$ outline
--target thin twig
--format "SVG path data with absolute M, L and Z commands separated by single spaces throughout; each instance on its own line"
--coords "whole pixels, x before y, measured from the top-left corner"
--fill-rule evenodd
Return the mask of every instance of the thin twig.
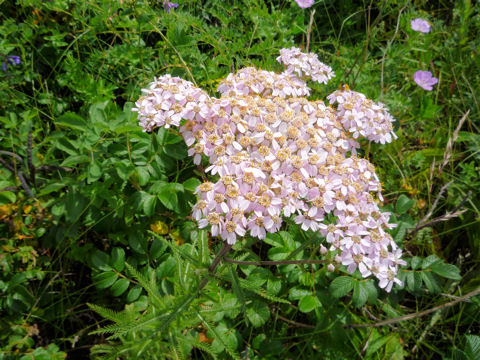
M 379 327 L 403 321 L 409 320 L 427 315 L 434 312 L 450 307 L 458 303 L 463 302 L 475 296 L 480 294 L 480 287 L 463 296 L 459 297 L 455 300 L 426 310 L 424 311 L 406 315 L 397 318 L 389 319 L 375 323 L 367 324 L 368 323 L 354 324 L 350 324 L 344 326 L 347 328 L 356 328 L 375 327 Z
M 431 216 L 436 208 L 440 199 L 442 198 L 443 194 L 453 182 L 454 181 L 450 181 L 441 188 L 434 202 L 434 203 L 429 211 L 418 223 L 417 227 L 422 224 L 426 222 Z
M 446 148 L 443 161 L 439 169 L 438 175 L 440 175 L 447 164 L 449 159 L 451 156 L 453 145 L 457 139 L 458 138 L 458 134 L 465 121 L 469 114 L 470 110 L 467 110 L 467 111 L 462 117 L 460 120 L 458 125 L 453 134 L 449 139 Z
M 9 191 L 14 191 L 18 190 L 18 187 L 16 186 L 10 186 L 8 187 L 7 187 L 0 189 L 0 192 Z
M 60 170 L 68 172 L 73 171 L 73 169 L 68 167 L 63 167 L 56 165 L 44 165 L 40 166 L 35 170 L 44 172 L 47 171 L 56 170 Z
M 256 265 L 260 266 L 265 265 L 276 265 L 299 264 L 320 264 L 329 263 L 329 261 L 327 260 L 292 260 L 270 261 L 245 261 L 235 260 L 225 257 L 224 258 L 225 261 L 230 263 L 242 265 Z
M 467 209 L 459 210 L 469 198 L 471 196 L 471 192 L 469 192 L 460 203 L 460 204 L 451 211 L 426 223 L 417 225 L 416 228 L 409 233 L 411 235 L 426 227 L 429 227 L 439 222 L 443 222 L 459 216 L 465 212 L 467 211 Z
M 294 321 L 284 317 L 278 314 L 276 314 L 276 317 L 285 322 L 295 326 L 298 327 L 311 329 L 315 329 L 316 327 L 312 325 L 308 324 L 306 324 Z
M 8 163 L 0 157 L 0 163 L 8 170 L 13 173 L 15 173 L 15 169 L 11 166 L 12 165 Z
M 30 180 L 34 187 L 36 186 L 35 172 L 35 168 L 32 161 L 32 131 L 30 130 L 28 135 L 27 148 L 27 160 L 30 178 Z
M 314 16 L 316 10 L 315 9 L 311 12 L 310 17 L 309 24 L 307 29 L 306 40 L 306 51 L 308 54 L 309 50 L 310 44 L 310 39 Z
M 27 181 L 24 176 L 22 171 L 18 171 L 17 174 L 18 177 L 20 181 L 22 187 L 28 195 L 32 198 L 34 198 L 34 195 Z
M 0 155 L 6 155 L 10 156 L 14 158 L 23 164 L 24 162 L 23 158 L 17 154 L 13 153 L 14 152 L 0 150 Z
M 225 242 L 224 241 L 221 249 L 220 249 L 215 258 L 211 264 L 208 270 L 209 274 L 213 274 L 214 271 L 226 254 L 231 250 L 232 246 L 233 245 L 230 245 Z M 199 292 L 200 291 L 206 286 L 210 279 L 208 277 L 204 278 L 200 284 L 199 288 Z

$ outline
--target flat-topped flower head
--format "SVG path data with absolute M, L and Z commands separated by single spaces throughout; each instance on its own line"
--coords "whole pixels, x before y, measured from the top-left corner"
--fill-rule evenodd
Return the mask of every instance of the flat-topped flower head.
M 410 21 L 411 28 L 412 30 L 424 33 L 429 33 L 431 29 L 431 26 L 429 22 L 425 20 L 420 18 L 416 18 L 416 19 Z
M 395 137 L 392 124 L 394 120 L 384 105 L 368 99 L 362 94 L 351 90 L 346 86 L 328 95 L 329 107 L 322 101 L 309 101 L 306 79 L 325 84 L 334 74 L 330 67 L 320 62 L 316 54 L 304 54 L 297 48 L 281 49 L 278 59 L 287 69 L 281 74 L 249 67 L 227 76 L 218 87 L 221 98 L 212 97 L 188 81 L 165 75 L 154 80 L 136 103 L 139 122 L 145 132 L 160 127 L 177 127 L 189 148 L 188 153 L 197 165 L 208 160 L 205 172 L 219 177 L 218 181 L 201 183 L 195 192 L 199 200 L 191 211 L 200 228 L 208 228 L 213 236 L 218 236 L 231 245 L 244 236 L 263 239 L 282 228 L 284 220 L 291 219 L 305 231 L 320 231 L 329 245 L 322 248 L 322 253 L 332 251 L 337 263 L 346 266 L 349 272 L 359 271 L 363 277 L 376 276 L 388 292 L 395 281 L 398 267 L 405 263 L 401 259 L 401 251 L 386 230 L 393 226 L 389 222 L 389 213 L 381 213 L 376 200 L 381 198 L 381 185 L 372 163 L 355 155 L 360 136 L 379 143 L 391 142 Z
M 416 72 L 415 72 L 413 76 L 414 82 L 425 90 L 429 91 L 433 90 L 433 86 L 438 83 L 438 79 L 434 77 L 430 71 L 424 71 L 420 70 Z

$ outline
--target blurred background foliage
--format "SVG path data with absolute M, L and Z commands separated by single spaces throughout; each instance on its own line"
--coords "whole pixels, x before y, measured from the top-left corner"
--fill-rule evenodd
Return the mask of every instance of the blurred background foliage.
M 279 358 L 452 359 L 476 359 L 480 350 L 478 295 L 418 318 L 379 327 L 350 327 L 422 311 L 454 300 L 480 287 L 480 119 L 479 110 L 480 68 L 480 5 L 473 1 L 388 1 L 318 0 L 311 9 L 301 10 L 293 0 L 188 0 L 167 12 L 162 1 L 120 0 L 21 0 L 0 2 L 0 84 L 0 359 L 61 359 L 110 358 L 115 359 L 216 358 L 275 359 Z M 400 226 L 391 233 L 407 254 L 409 265 L 400 272 L 405 284 L 387 295 L 372 282 L 338 269 L 333 273 L 318 265 L 244 266 L 222 263 L 203 290 L 199 286 L 221 245 L 219 240 L 198 229 L 189 216 L 203 174 L 193 164 L 179 135 L 162 130 L 152 134 L 142 133 L 131 110 L 142 89 L 157 75 L 170 74 L 191 80 L 214 96 L 217 83 L 229 73 L 250 65 L 269 70 L 281 69 L 275 59 L 282 47 L 305 46 L 311 10 L 315 10 L 309 48 L 334 69 L 336 76 L 327 86 L 313 86 L 312 98 L 323 98 L 343 83 L 387 105 L 396 119 L 397 140 L 386 146 L 364 143 L 362 155 L 373 162 L 384 185 L 385 207 Z M 287 224 L 283 231 L 259 243 L 247 238 L 237 245 L 229 256 L 244 260 L 310 259 L 319 256 L 320 234 L 301 232 L 295 224 Z M 440 80 L 432 92 L 424 91 L 413 82 L 414 71 L 429 70 Z M 420 16 L 433 24 L 428 35 L 412 31 L 409 21 Z M 20 56 L 20 64 L 9 62 L 9 56 Z

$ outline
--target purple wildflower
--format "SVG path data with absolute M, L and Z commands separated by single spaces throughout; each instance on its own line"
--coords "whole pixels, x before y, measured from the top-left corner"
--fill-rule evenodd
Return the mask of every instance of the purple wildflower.
M 315 0 L 295 0 L 295 1 L 300 8 L 308 8 L 312 6 L 314 4 Z
M 432 72 L 419 70 L 420 71 L 415 72 L 413 76 L 415 83 L 424 89 L 429 91 L 433 90 L 433 85 L 437 84 L 438 83 L 438 79 L 434 77 L 433 78 Z
M 6 71 L 8 67 L 8 64 L 15 65 L 17 65 L 21 63 L 20 57 L 16 55 L 10 55 L 12 56 L 7 56 L 6 62 L 2 62 L 2 67 L 3 71 Z
M 430 23 L 424 19 L 418 18 L 411 21 L 411 28 L 412 30 L 417 31 L 424 33 L 429 33 L 431 28 Z
M 163 4 L 165 10 L 167 10 L 167 12 L 170 12 L 171 7 L 176 8 L 180 5 L 177 3 L 173 3 L 169 1 L 164 1 Z

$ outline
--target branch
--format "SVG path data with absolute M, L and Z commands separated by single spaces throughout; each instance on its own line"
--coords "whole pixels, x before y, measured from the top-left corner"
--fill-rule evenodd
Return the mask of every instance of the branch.
M 282 316 L 278 314 L 276 314 L 276 317 L 285 322 L 295 326 L 298 327 L 311 329 L 315 329 L 316 327 L 312 325 L 308 324 L 300 323 L 289 319 Z
M 420 230 L 426 227 L 429 227 L 439 222 L 447 221 L 453 218 L 457 217 L 467 211 L 467 209 L 459 210 L 461 208 L 471 195 L 471 192 L 468 192 L 464 199 L 460 202 L 460 204 L 451 211 L 426 223 L 422 224 L 419 222 L 414 230 L 413 230 L 408 234 L 410 235 L 414 234 Z M 424 219 L 428 217 L 426 215 L 426 217 Z
M 23 158 L 18 155 L 14 153 L 13 152 L 0 150 L 0 154 L 3 155 L 7 155 L 13 157 L 17 160 L 23 164 L 24 162 Z
M 443 309 L 450 307 L 460 302 L 466 301 L 472 297 L 480 294 L 480 287 L 463 296 L 459 297 L 455 300 L 426 310 L 424 311 L 406 315 L 397 318 L 389 319 L 375 323 L 369 324 L 365 323 L 359 324 L 350 324 L 343 326 L 346 328 L 356 328 L 375 327 L 379 327 L 391 324 L 424 316 L 437 311 Z
M 233 245 L 230 245 L 225 242 L 224 241 L 221 249 L 220 249 L 215 258 L 211 264 L 208 270 L 209 274 L 213 274 L 214 271 L 226 254 L 231 250 L 232 246 Z M 207 284 L 209 280 L 209 278 L 204 278 L 200 284 L 199 289 L 200 292 Z
M 15 169 L 11 166 L 12 165 L 8 163 L 0 157 L 0 163 L 8 170 L 13 173 L 15 173 Z
M 37 168 L 38 171 L 44 171 L 42 172 L 53 170 L 60 170 L 69 172 L 74 170 L 71 168 L 58 166 L 56 165 L 42 165 Z
M 18 177 L 20 181 L 22 187 L 28 195 L 32 198 L 34 198 L 34 195 L 30 187 L 29 186 L 27 181 L 24 176 L 22 171 L 18 171 L 17 174 Z

